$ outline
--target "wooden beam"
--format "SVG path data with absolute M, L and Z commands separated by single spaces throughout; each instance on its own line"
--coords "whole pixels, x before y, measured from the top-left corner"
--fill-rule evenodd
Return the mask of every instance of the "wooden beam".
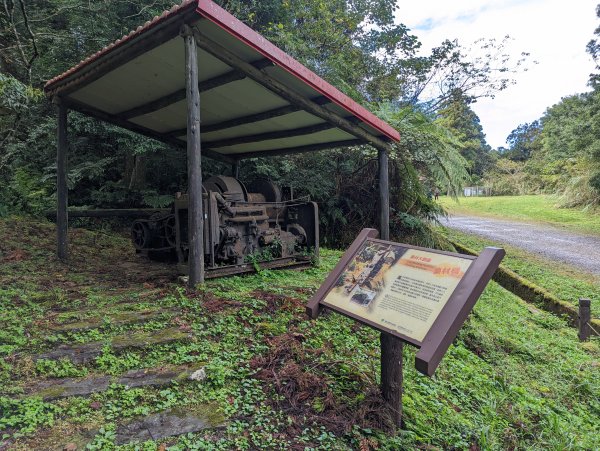
M 197 30 L 193 30 L 197 45 L 205 51 L 219 59 L 232 67 L 245 73 L 250 78 L 291 103 L 323 119 L 346 132 L 367 141 L 377 149 L 391 150 L 391 144 L 383 139 L 354 124 L 333 112 L 290 89 L 283 83 L 271 77 L 263 71 L 257 69 L 250 64 L 246 62 L 230 51 L 204 35 Z
M 239 179 L 240 163 L 240 162 L 238 159 L 236 162 L 232 164 L 232 176 L 237 179 Z
M 163 96 L 152 101 L 122 112 L 117 114 L 122 119 L 126 120 L 160 110 L 168 106 L 183 100 L 186 98 L 186 89 L 184 88 Z M 234 70 L 221 75 L 217 76 L 204 81 L 200 82 L 198 87 L 200 93 L 208 91 L 248 77 L 238 70 Z M 269 59 L 263 59 L 251 64 L 259 70 L 273 64 Z
M 201 126 L 204 133 L 213 132 L 262 121 L 282 116 L 303 110 L 299 107 L 294 105 L 287 105 L 282 107 L 277 108 L 258 113 L 253 114 L 232 119 L 218 123 Z M 331 102 L 331 100 L 324 96 L 319 96 L 312 99 L 311 100 L 320 105 L 323 105 Z M 170 136 L 181 136 L 186 133 L 186 129 L 178 129 L 166 133 Z
M 270 140 L 286 138 L 292 138 L 298 136 L 308 135 L 335 128 L 335 126 L 327 122 L 324 123 L 293 129 L 275 131 L 224 139 L 215 141 L 205 142 L 204 145 L 212 149 L 242 144 L 252 143 Z
M 187 155 L 188 177 L 188 239 L 189 245 L 188 264 L 189 272 L 188 287 L 195 290 L 196 285 L 204 282 L 204 238 L 203 234 L 204 218 L 202 196 L 201 147 L 200 114 L 200 95 L 198 83 L 197 47 L 190 27 L 185 24 L 182 28 L 182 35 L 184 40 L 185 50 L 186 95 L 187 101 Z
M 238 160 L 253 158 L 280 156 L 301 153 L 313 151 L 317 151 L 335 148 L 342 148 L 367 144 L 364 140 L 354 139 L 352 140 L 338 141 L 332 142 L 306 145 L 281 149 L 274 149 L 235 154 L 231 154 L 232 157 Z
M 55 102 L 58 106 L 57 139 L 57 255 L 60 260 L 65 261 L 68 259 L 68 196 L 67 173 L 67 155 L 68 151 L 67 122 L 68 110 L 66 104 L 59 97 L 55 97 Z
M 185 143 L 178 139 L 155 131 L 134 123 L 120 119 L 116 116 L 109 114 L 95 108 L 71 99 L 63 99 L 69 108 L 86 115 L 123 128 L 159 141 L 179 148 L 183 148 Z M 225 155 L 207 149 L 203 152 L 204 156 L 229 164 L 234 163 L 233 159 Z
M 155 209 L 147 208 L 138 208 L 136 209 L 87 209 L 83 210 L 73 209 L 68 209 L 68 218 L 75 218 L 87 217 L 94 218 L 112 218 L 116 217 L 131 218 L 147 218 L 156 213 L 167 214 L 171 213 L 171 209 L 165 208 L 159 208 Z M 57 216 L 55 211 L 46 211 L 45 216 L 49 219 L 54 220 Z

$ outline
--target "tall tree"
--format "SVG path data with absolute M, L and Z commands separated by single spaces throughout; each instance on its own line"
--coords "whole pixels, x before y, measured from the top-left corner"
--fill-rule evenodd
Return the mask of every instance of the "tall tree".
M 487 169 L 489 169 L 493 161 L 491 154 L 491 147 L 487 144 L 479 118 L 470 106 L 471 100 L 459 90 L 455 90 L 451 98 L 443 104 L 441 109 L 438 112 L 440 123 L 450 129 L 456 136 L 461 145 L 460 152 L 469 165 L 469 171 L 471 175 L 482 176 Z
M 413 58 L 420 44 L 416 37 L 410 34 L 406 26 L 396 21 L 395 16 L 398 6 L 396 0 L 333 0 L 325 2 L 321 0 L 221 0 L 221 4 L 307 66 L 355 99 L 376 102 L 395 98 L 402 94 L 403 86 L 399 77 L 407 60 Z
M 595 37 L 588 42 L 587 47 L 587 51 L 591 54 L 593 58 L 596 63 L 596 70 L 600 72 L 600 24 L 594 31 Z M 600 88 L 600 73 L 590 74 L 590 85 L 596 89 Z M 599 19 L 600 17 L 600 3 L 596 7 L 596 14 Z
M 540 148 L 541 142 L 540 137 L 542 128 L 539 120 L 532 121 L 534 122 L 521 124 L 508 135 L 506 141 L 509 145 L 509 149 L 506 149 L 501 155 L 514 161 L 523 161 L 528 160 L 535 151 Z

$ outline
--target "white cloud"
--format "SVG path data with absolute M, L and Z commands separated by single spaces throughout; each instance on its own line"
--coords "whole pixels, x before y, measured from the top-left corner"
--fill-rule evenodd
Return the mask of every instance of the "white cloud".
M 594 67 L 591 57 L 585 52 L 585 47 L 597 25 L 595 10 L 598 0 L 579 0 L 568 2 L 555 0 L 495 1 L 491 0 L 423 0 L 419 2 L 399 1 L 398 20 L 408 26 L 424 45 L 422 50 L 426 51 L 447 39 L 458 39 L 461 44 L 467 46 L 479 38 L 494 38 L 501 40 L 507 33 L 514 39 L 510 48 L 517 58 L 522 51 L 531 53 L 531 59 L 539 62 L 528 71 L 515 76 L 517 84 L 500 93 L 493 99 L 483 99 L 474 104 L 473 108 L 480 118 L 489 144 L 495 147 L 505 145 L 505 137 L 521 123 L 538 119 L 548 107 L 556 103 L 561 97 L 589 90 L 586 83 Z

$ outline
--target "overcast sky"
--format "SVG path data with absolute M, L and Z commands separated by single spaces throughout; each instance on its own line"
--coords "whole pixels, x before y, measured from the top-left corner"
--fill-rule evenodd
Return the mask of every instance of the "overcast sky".
M 473 108 L 480 118 L 488 143 L 493 147 L 504 146 L 507 135 L 521 123 L 530 122 L 540 117 L 548 107 L 558 102 L 561 97 L 590 90 L 585 84 L 595 65 L 585 49 L 598 23 L 594 10 L 600 0 L 505 0 L 424 0 L 416 1 L 398 0 L 399 6 L 398 20 L 410 28 L 422 43 L 424 49 L 430 49 L 446 39 L 458 39 L 465 47 L 482 37 L 501 40 L 507 33 L 514 39 L 511 44 L 511 52 L 518 56 L 523 51 L 532 53 L 530 59 L 539 62 L 526 72 L 516 76 L 517 84 L 501 92 L 493 99 L 483 99 L 474 104 Z

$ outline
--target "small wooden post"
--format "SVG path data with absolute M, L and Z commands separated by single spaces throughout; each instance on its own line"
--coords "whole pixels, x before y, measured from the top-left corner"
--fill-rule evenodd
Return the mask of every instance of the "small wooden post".
M 381 350 L 381 384 L 382 394 L 391 412 L 395 427 L 401 427 L 402 411 L 402 362 L 403 342 L 395 336 L 382 332 L 380 336 Z M 379 174 L 379 211 L 380 233 L 381 239 L 390 240 L 389 219 L 389 187 L 388 156 L 385 150 L 379 148 L 378 152 Z
M 57 241 L 57 255 L 60 260 L 65 261 L 68 259 L 68 197 L 67 174 L 67 156 L 68 150 L 67 127 L 67 121 L 68 109 L 64 102 L 58 97 L 54 97 L 53 101 L 58 107 L 57 138 Z
M 181 32 L 184 40 L 185 50 L 185 61 L 187 112 L 187 155 L 188 177 L 188 223 L 189 245 L 188 266 L 189 272 L 188 287 L 193 288 L 199 283 L 204 283 L 204 259 L 203 216 L 201 158 L 200 111 L 200 97 L 198 83 L 197 48 L 191 27 L 184 25 Z
M 232 176 L 237 179 L 239 179 L 240 163 L 239 159 L 238 161 L 237 159 L 232 165 Z
M 591 300 L 586 298 L 579 298 L 579 311 L 578 330 L 579 328 L 578 336 L 580 341 L 587 341 L 591 334 L 590 326 L 589 324 L 591 320 Z

